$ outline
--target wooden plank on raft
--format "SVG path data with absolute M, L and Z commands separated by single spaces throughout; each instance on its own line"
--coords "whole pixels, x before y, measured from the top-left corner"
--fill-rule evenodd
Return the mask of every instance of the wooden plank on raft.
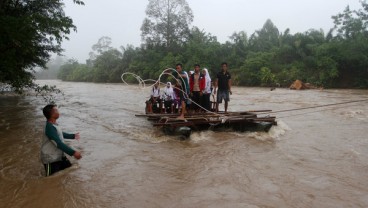
M 253 113 L 266 112 L 272 112 L 272 110 L 249 110 L 251 111 L 246 111 L 249 112 Z
M 222 123 L 229 123 L 227 124 L 236 123 L 244 123 L 246 126 L 247 122 L 248 124 L 255 123 L 260 121 L 265 122 L 275 123 L 276 124 L 275 120 L 269 119 L 267 120 L 263 119 L 259 120 L 251 119 L 228 119 L 226 120 L 208 121 L 199 121 L 193 122 L 189 121 L 185 122 L 172 122 L 154 123 L 153 126 L 161 126 L 174 127 L 189 126 L 208 125 L 214 125 Z
M 188 126 L 208 124 L 215 124 L 227 122 L 230 123 L 236 123 L 243 122 L 247 123 L 262 122 L 262 121 L 267 122 L 274 122 L 277 117 L 258 117 L 256 112 L 270 112 L 273 110 L 259 110 L 255 111 L 234 112 L 224 113 L 208 113 L 186 114 L 185 117 L 185 121 L 181 120 L 182 119 L 177 119 L 178 114 L 139 114 L 135 116 L 140 117 L 147 117 L 147 119 L 151 121 L 156 121 L 153 126 L 183 126 L 187 125 Z
M 250 120 L 256 121 L 260 121 L 271 122 L 275 121 L 275 118 L 270 118 L 272 117 L 268 118 L 255 118 Z
M 271 114 L 272 110 L 263 109 L 259 110 L 255 110 L 232 112 L 197 112 L 186 113 L 183 120 L 178 118 L 179 114 L 177 113 L 172 114 L 168 113 L 137 114 L 136 117 L 144 117 L 148 120 L 151 121 L 154 127 L 163 127 L 164 129 L 168 128 L 174 130 L 181 127 L 190 127 L 191 129 L 198 130 L 207 129 L 213 126 L 235 128 L 241 128 L 241 129 L 265 124 L 266 125 L 277 125 L 276 117 L 267 115 L 267 114 Z
M 232 112 L 223 113 L 225 112 L 214 112 L 196 113 L 189 113 L 185 114 L 185 117 L 202 116 L 228 116 L 241 115 L 245 115 L 250 114 L 248 115 L 253 115 L 258 112 L 270 112 L 273 110 L 253 110 L 251 111 Z M 150 114 L 137 114 L 134 116 L 139 117 L 165 117 L 177 117 L 180 115 L 177 113 L 172 114 L 166 113 L 154 113 Z
M 153 126 L 176 126 L 174 127 L 181 126 L 193 126 L 207 124 L 217 124 L 222 122 L 221 120 L 211 121 L 207 121 L 201 120 L 203 121 L 190 121 L 174 122 L 164 122 L 154 123 Z
M 182 122 L 172 122 L 158 123 L 154 123 L 153 126 L 192 126 L 196 125 L 192 122 L 188 122 L 184 121 Z
M 185 116 L 185 120 L 195 121 L 198 120 L 214 121 L 215 120 L 233 118 L 239 118 L 243 119 L 248 118 L 257 118 L 257 115 L 255 114 L 252 114 L 248 115 L 240 115 L 222 116 L 214 115 L 198 116 L 192 115 L 194 116 Z M 175 121 L 177 117 L 164 115 L 166 116 L 160 117 L 148 117 L 147 119 L 151 121 L 165 120 Z
M 258 121 L 263 121 L 274 120 L 277 118 L 275 117 L 264 117 L 260 118 L 251 118 L 251 120 Z
M 185 120 L 187 122 L 192 122 L 196 124 L 216 123 L 220 123 L 230 119 L 233 120 L 245 121 L 250 119 L 254 119 L 258 117 L 255 115 L 243 115 L 241 116 L 237 116 L 215 117 L 186 117 Z M 173 118 L 164 117 L 156 120 L 160 120 L 156 123 L 168 123 L 172 124 L 173 123 L 181 122 L 184 120 Z

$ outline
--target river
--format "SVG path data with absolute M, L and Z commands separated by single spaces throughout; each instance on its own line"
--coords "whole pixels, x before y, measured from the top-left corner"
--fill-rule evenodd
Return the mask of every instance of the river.
M 267 133 L 214 132 L 210 131 L 194 132 L 189 141 L 181 141 L 154 128 L 149 121 L 134 115 L 144 113 L 144 101 L 151 90 L 120 84 L 102 84 L 53 81 L 37 81 L 42 84 L 54 84 L 66 94 L 56 98 L 61 115 L 58 121 L 65 132 L 80 132 L 81 140 L 67 143 L 81 151 L 83 156 L 81 160 L 70 159 L 74 166 L 50 177 L 44 177 L 44 170 L 39 158 L 39 150 L 45 121 L 41 110 L 45 103 L 41 98 L 32 96 L 20 97 L 0 95 L 0 207 L 176 207 L 246 207 L 255 208 L 288 207 L 342 207 L 368 207 L 368 102 L 364 102 L 281 113 L 276 113 L 278 124 Z M 276 111 L 357 100 L 368 99 L 368 90 L 318 90 L 294 91 L 286 89 L 250 88 L 234 87 L 228 111 L 238 111 L 268 109 Z

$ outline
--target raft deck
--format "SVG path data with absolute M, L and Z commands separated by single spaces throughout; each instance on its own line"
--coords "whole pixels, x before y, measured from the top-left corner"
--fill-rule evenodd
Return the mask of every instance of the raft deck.
M 184 120 L 176 118 L 180 115 L 178 114 L 140 114 L 135 116 L 140 117 L 145 117 L 149 120 L 153 122 L 153 126 L 163 128 L 164 132 L 170 134 L 175 134 L 175 132 L 180 134 L 180 127 L 187 127 L 193 130 L 224 129 L 224 128 L 242 132 L 247 131 L 268 131 L 273 125 L 277 125 L 276 117 L 268 115 L 266 114 L 272 112 L 272 110 L 259 110 L 257 111 L 231 112 L 226 113 L 222 112 L 218 113 L 204 113 L 186 114 Z

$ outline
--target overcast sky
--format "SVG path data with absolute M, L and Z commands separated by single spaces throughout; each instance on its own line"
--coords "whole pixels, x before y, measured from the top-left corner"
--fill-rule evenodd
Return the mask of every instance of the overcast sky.
M 343 11 L 348 4 L 352 10 L 362 8 L 358 0 L 187 0 L 194 15 L 194 20 L 192 26 L 196 26 L 217 37 L 220 42 L 223 43 L 228 40 L 230 35 L 234 32 L 245 31 L 249 35 L 261 28 L 267 19 L 271 19 L 281 32 L 288 28 L 290 28 L 292 34 L 299 32 L 304 32 L 310 29 L 322 29 L 326 32 L 333 27 L 333 21 L 331 16 Z M 93 44 L 97 43 L 98 39 L 103 36 L 108 36 L 112 38 L 112 46 L 116 48 L 130 44 L 136 46 L 140 46 L 141 41 L 140 28 L 144 18 L 148 0 L 84 0 L 85 6 L 74 5 L 72 0 L 65 0 L 65 9 L 66 15 L 71 17 L 77 27 L 77 32 L 73 32 L 69 35 L 70 41 L 64 41 L 62 45 L 65 50 L 64 55 L 68 58 L 75 58 L 83 64 L 86 60 Z

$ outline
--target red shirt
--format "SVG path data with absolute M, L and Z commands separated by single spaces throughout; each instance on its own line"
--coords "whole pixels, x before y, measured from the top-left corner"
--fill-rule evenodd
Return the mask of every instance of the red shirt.
M 205 80 L 205 76 L 201 73 L 200 72 L 199 81 L 199 85 L 200 91 L 203 91 L 205 88 L 206 81 Z M 194 80 L 194 75 L 193 73 L 190 77 L 190 92 L 193 92 Z

